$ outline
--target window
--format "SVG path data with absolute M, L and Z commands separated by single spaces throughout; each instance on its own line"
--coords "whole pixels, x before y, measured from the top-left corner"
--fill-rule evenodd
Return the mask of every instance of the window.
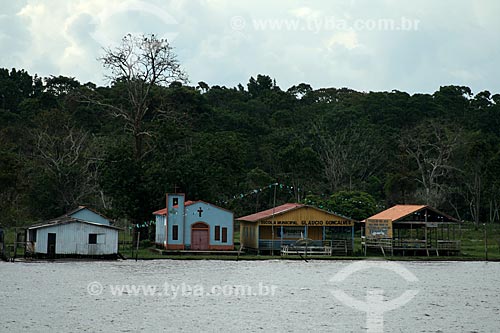
M 283 238 L 300 238 L 305 237 L 305 231 L 304 227 L 283 227 Z M 282 235 L 278 236 L 281 237 L 281 236 Z
M 178 225 L 173 225 L 172 228 L 172 240 L 178 240 Z
M 89 239 L 88 243 L 91 244 L 97 244 L 97 234 L 93 233 L 91 234 L 89 234 Z
M 174 197 L 172 201 L 173 206 L 179 205 L 178 204 L 178 198 Z
M 214 237 L 215 241 L 220 241 L 220 226 L 215 226 L 215 233 Z
M 33 230 L 29 230 L 29 238 L 31 242 L 36 242 L 37 240 L 37 229 L 31 229 Z
M 227 228 L 223 227 L 222 230 L 222 241 L 223 243 L 227 243 Z

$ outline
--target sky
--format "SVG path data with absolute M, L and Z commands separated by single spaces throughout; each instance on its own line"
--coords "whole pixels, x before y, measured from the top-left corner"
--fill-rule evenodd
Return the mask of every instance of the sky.
M 500 94 L 500 19 L 500 0 L 342 0 L 255 0 L 251 1 L 219 0 L 18 0 L 0 0 L 0 68 L 24 69 L 33 75 L 44 77 L 61 75 L 75 78 L 82 83 L 93 82 L 99 85 L 107 85 L 104 69 L 97 59 L 103 55 L 103 47 L 116 46 L 125 34 L 154 34 L 168 39 L 188 75 L 191 86 L 203 81 L 210 85 L 233 87 L 240 83 L 245 86 L 251 76 L 262 74 L 271 76 L 283 90 L 300 83 L 309 83 L 314 89 L 328 87 L 346 87 L 360 91 L 390 91 L 394 89 L 411 93 L 431 93 L 446 85 L 462 85 L 470 87 L 474 93 L 485 90 Z

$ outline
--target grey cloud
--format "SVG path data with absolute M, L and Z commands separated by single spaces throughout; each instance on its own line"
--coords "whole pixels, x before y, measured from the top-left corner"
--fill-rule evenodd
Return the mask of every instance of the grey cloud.
M 4 14 L 0 16 L 0 62 L 6 64 L 11 64 L 11 66 L 19 66 L 21 63 L 21 55 L 26 52 L 30 44 L 31 40 L 30 32 L 26 29 L 26 25 L 21 18 L 14 15 L 8 15 Z M 15 13 L 15 8 L 10 7 L 13 12 Z
M 156 0 L 135 2 L 144 5 L 144 11 L 138 6 L 112 11 L 105 17 L 98 12 L 92 14 L 75 12 L 67 13 L 75 16 L 66 26 L 66 33 L 72 41 L 75 53 L 74 66 L 66 64 L 64 68 L 73 72 L 57 73 L 61 66 L 50 62 L 50 54 L 31 54 L 28 60 L 20 56 L 27 51 L 31 40 L 31 34 L 15 14 L 23 5 L 14 6 L 11 1 L 7 2 L 8 8 L 0 18 L 0 47 L 10 52 L 2 52 L 0 59 L 5 66 L 27 67 L 32 63 L 54 75 L 76 76 L 81 82 L 88 79 L 101 84 L 103 71 L 96 59 L 104 46 L 112 41 L 118 42 L 123 35 L 129 32 L 164 34 L 175 37 L 171 41 L 193 84 L 202 80 L 212 85 L 234 86 L 240 83 L 245 84 L 249 77 L 260 73 L 274 76 L 283 90 L 302 81 L 317 87 L 348 87 L 359 90 L 404 90 L 410 92 L 434 92 L 440 85 L 453 84 L 468 85 L 476 92 L 486 89 L 493 91 L 499 86 L 500 71 L 498 60 L 500 56 L 500 44 L 496 35 L 500 28 L 496 15 L 500 10 L 500 3 L 493 0 L 475 0 L 402 2 L 393 0 L 353 1 L 260 0 L 249 2 L 221 0 L 213 1 Z M 398 19 L 402 17 L 419 20 L 418 31 L 405 31 L 355 30 L 355 40 L 329 44 L 330 40 L 347 31 L 322 27 L 317 32 L 310 29 L 260 29 L 253 26 L 253 20 L 272 19 L 297 19 L 298 8 L 306 12 L 323 19 L 367 20 L 385 18 Z M 244 27 L 236 30 L 232 23 L 235 17 L 244 20 Z M 60 44 L 65 45 L 66 37 L 62 35 L 53 37 L 61 39 Z M 52 5 L 63 5 L 64 1 L 51 1 Z M 169 18 L 165 20 L 160 16 L 167 13 Z

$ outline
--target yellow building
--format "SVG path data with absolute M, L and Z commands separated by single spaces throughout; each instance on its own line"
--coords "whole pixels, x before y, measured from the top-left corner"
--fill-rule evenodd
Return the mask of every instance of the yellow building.
M 291 247 L 295 248 L 305 241 L 310 248 L 324 248 L 323 254 L 349 254 L 353 252 L 354 232 L 354 220 L 307 205 L 292 203 L 288 203 L 250 215 L 241 217 L 236 220 L 240 222 L 240 243 L 244 248 L 267 253 L 275 253 Z

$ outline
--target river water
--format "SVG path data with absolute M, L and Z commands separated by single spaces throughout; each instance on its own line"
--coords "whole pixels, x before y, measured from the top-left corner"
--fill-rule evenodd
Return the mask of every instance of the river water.
M 0 263 L 0 332 L 134 332 L 138 331 L 229 332 L 376 332 L 500 332 L 500 263 L 488 262 L 406 262 L 390 263 L 382 261 L 288 261 L 280 260 L 258 261 L 191 261 L 175 260 L 129 261 L 109 262 L 68 262 Z M 392 303 L 394 308 L 384 307 Z

